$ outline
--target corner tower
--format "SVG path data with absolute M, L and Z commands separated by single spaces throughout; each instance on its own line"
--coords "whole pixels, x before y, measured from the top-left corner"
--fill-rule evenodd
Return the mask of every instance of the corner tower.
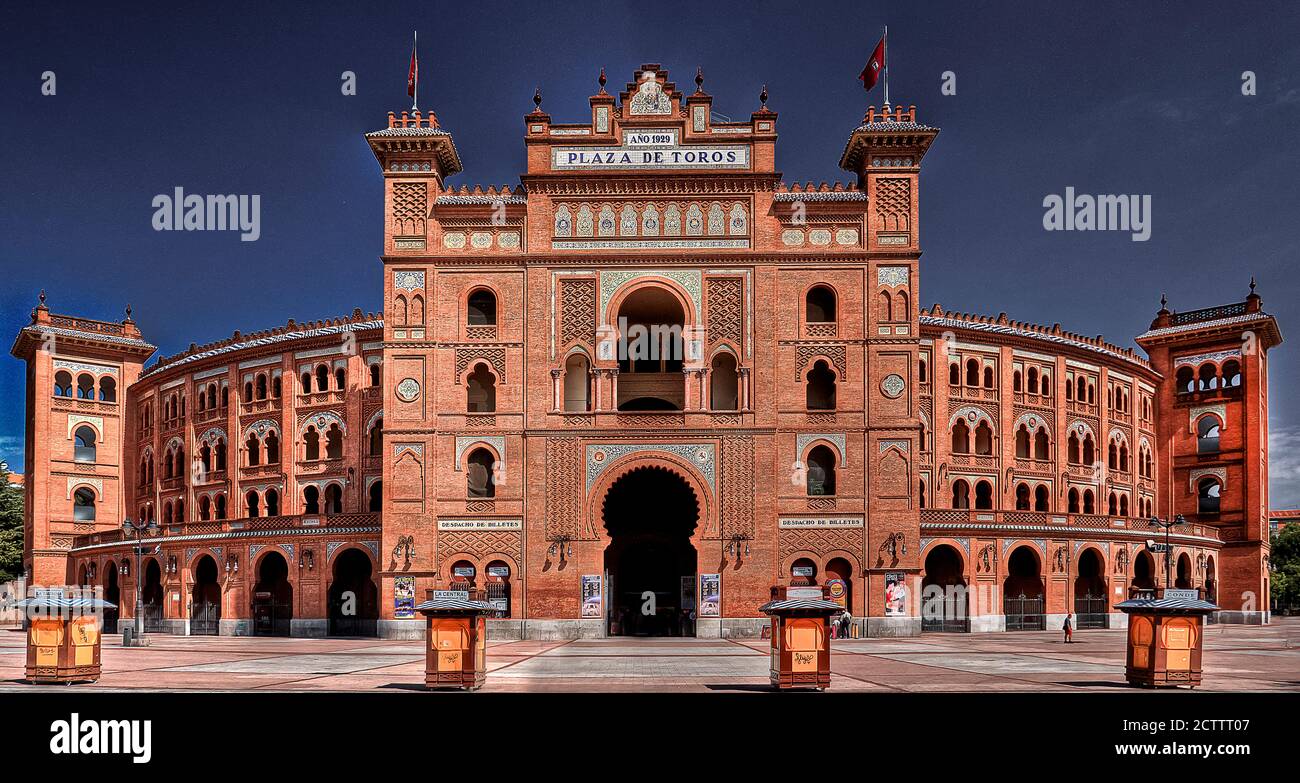
M 1156 506 L 1159 517 L 1179 516 L 1217 528 L 1223 543 L 1219 564 L 1211 558 L 1197 565 L 1196 584 L 1203 584 L 1222 608 L 1223 620 L 1250 623 L 1267 622 L 1269 610 L 1268 548 L 1268 352 L 1283 340 L 1275 319 L 1264 311 L 1252 278 L 1249 295 L 1241 302 L 1180 313 L 1162 307 L 1148 331 L 1136 338 L 1163 377 L 1157 397 L 1160 475 L 1167 477 Z
M 122 322 L 107 322 L 50 313 L 43 292 L 29 324 L 20 331 L 10 353 L 26 362 L 25 510 L 24 566 L 30 582 L 37 585 L 63 585 L 71 579 L 66 562 L 75 535 L 117 529 L 122 523 L 125 505 L 124 443 L 133 426 L 127 415 L 126 389 L 138 379 L 144 362 L 156 348 L 144 341 L 129 312 Z

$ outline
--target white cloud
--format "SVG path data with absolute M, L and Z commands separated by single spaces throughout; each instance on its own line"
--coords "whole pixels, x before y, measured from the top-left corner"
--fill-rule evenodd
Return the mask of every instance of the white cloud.
M 1269 439 L 1269 461 L 1268 465 L 1270 490 L 1269 498 L 1272 509 L 1287 509 L 1300 508 L 1300 426 L 1271 428 Z

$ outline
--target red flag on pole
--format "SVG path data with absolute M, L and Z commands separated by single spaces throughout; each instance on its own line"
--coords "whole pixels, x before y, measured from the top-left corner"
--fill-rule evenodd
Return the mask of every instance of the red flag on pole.
M 415 43 L 413 47 L 408 74 L 408 97 L 416 98 L 416 87 L 418 80 L 418 62 Z
M 865 90 L 870 91 L 876 84 L 885 67 L 885 39 L 883 36 L 876 47 L 859 77 L 863 83 Z

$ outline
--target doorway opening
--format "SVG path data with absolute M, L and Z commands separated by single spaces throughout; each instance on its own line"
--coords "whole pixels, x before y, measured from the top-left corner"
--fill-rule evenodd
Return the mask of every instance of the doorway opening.
M 698 555 L 690 539 L 699 521 L 700 506 L 691 487 L 683 478 L 664 468 L 647 467 L 633 470 L 618 479 L 607 492 L 603 506 L 604 523 L 611 540 L 604 554 L 608 596 L 607 633 L 611 636 L 695 636 L 695 590 Z

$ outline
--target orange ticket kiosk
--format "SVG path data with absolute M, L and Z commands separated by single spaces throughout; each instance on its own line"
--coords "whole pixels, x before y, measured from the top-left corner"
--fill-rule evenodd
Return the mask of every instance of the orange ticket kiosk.
M 117 607 L 99 598 L 83 596 L 82 591 L 38 590 L 35 596 L 19 602 L 17 606 L 24 611 L 27 621 L 27 649 L 25 677 L 31 683 L 67 683 L 98 680 L 101 674 L 101 641 L 102 619 L 105 610 Z
M 483 591 L 453 590 L 430 590 L 429 599 L 414 608 L 426 617 L 426 689 L 448 688 L 474 690 L 485 683 L 486 617 L 497 609 L 485 601 Z
M 790 587 L 778 586 L 772 588 L 771 600 L 758 609 L 771 617 L 770 682 L 778 690 L 797 688 L 813 688 L 824 690 L 830 685 L 830 618 L 844 610 L 837 602 L 828 599 L 822 587 Z
M 1150 687 L 1195 686 L 1201 683 L 1202 671 L 1201 663 L 1204 622 L 1205 616 L 1218 609 L 1216 605 L 1203 599 L 1199 591 L 1158 588 L 1155 598 L 1135 598 L 1116 604 L 1116 608 L 1129 615 L 1126 678 L 1131 685 Z

